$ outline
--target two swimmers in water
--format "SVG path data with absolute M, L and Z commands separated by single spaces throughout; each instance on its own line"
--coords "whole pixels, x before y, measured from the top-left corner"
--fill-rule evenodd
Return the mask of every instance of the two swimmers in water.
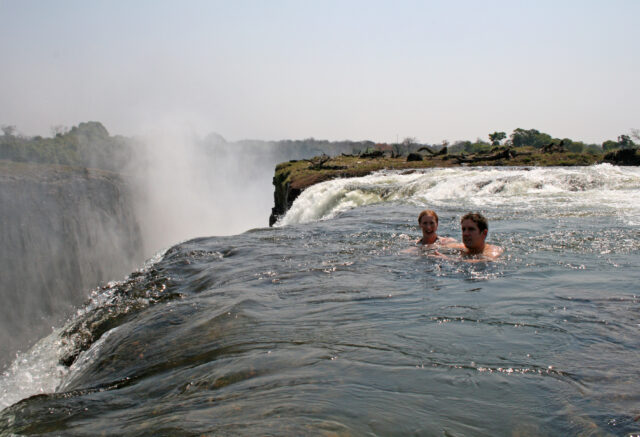
M 432 210 L 424 210 L 419 214 L 418 221 L 419 225 L 422 231 L 422 238 L 415 243 L 419 245 L 431 248 L 444 247 L 449 248 L 458 249 L 463 257 L 475 260 L 495 260 L 502 254 L 503 250 L 501 247 L 486 243 L 485 241 L 488 231 L 488 224 L 486 218 L 478 213 L 469 213 L 464 215 L 461 220 L 462 244 L 449 237 L 441 237 L 437 235 L 437 231 L 439 222 L 438 215 Z M 431 255 L 446 258 L 448 257 L 436 251 Z

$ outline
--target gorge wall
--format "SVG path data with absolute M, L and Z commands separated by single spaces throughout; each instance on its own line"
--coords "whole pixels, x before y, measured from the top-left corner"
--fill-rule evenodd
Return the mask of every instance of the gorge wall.
M 131 196 L 126 186 L 119 176 L 107 171 L 54 165 L 0 161 L 0 272 L 1 276 L 0 287 L 0 369 L 12 361 L 18 349 L 24 350 L 64 320 L 73 309 L 85 301 L 91 289 L 108 280 L 121 279 L 144 261 L 139 226 L 133 212 Z

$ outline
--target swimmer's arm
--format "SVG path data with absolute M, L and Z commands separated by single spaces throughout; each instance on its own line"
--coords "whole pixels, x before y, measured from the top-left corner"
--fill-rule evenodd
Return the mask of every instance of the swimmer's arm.
M 428 257 L 443 259 L 448 260 L 453 260 L 455 259 L 448 255 L 446 255 L 444 254 L 436 250 L 427 254 Z
M 440 237 L 439 240 L 440 245 L 447 247 L 451 247 L 455 245 L 461 245 L 461 243 L 458 243 L 454 238 L 448 237 Z
M 482 258 L 466 258 L 460 259 L 464 262 L 469 263 L 477 263 L 482 262 L 493 261 L 493 259 L 485 258 L 487 257 L 482 256 Z
M 449 243 L 444 243 L 443 242 L 442 247 L 456 249 L 461 249 L 461 250 L 465 249 L 465 246 L 461 243 L 460 243 L 453 239 L 450 240 L 453 240 Z
M 473 263 L 480 262 L 495 261 L 501 256 L 504 251 L 501 247 L 492 245 L 486 249 L 478 258 L 467 258 L 462 260 L 465 262 L 469 262 Z
M 413 246 L 415 247 L 410 247 L 406 249 L 401 250 L 400 253 L 414 253 L 416 254 L 420 252 L 420 249 L 421 248 Z

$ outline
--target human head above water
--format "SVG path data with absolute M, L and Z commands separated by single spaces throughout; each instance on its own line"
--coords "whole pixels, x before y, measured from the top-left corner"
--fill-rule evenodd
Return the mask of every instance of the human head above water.
M 421 211 L 418 218 L 418 222 L 420 225 L 423 216 L 428 215 L 433 217 L 438 224 L 439 220 L 437 213 L 435 211 L 427 209 L 426 209 L 422 211 Z
M 460 223 L 466 220 L 470 220 L 474 222 L 477 226 L 480 232 L 485 231 L 483 230 L 488 230 L 488 223 L 486 218 L 482 214 L 469 212 L 461 218 Z

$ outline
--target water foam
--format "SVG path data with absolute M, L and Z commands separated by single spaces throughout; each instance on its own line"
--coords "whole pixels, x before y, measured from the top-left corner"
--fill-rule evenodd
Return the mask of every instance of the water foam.
M 279 226 L 331 218 L 348 209 L 379 203 L 397 201 L 420 206 L 427 205 L 434 208 L 453 207 L 477 209 L 507 205 L 511 208 L 544 212 L 546 216 L 579 215 L 585 206 L 601 205 L 601 214 L 619 216 L 630 224 L 640 221 L 640 170 L 635 167 L 617 167 L 607 163 L 588 167 L 509 168 L 491 167 L 429 169 L 410 174 L 403 174 L 399 171 L 384 171 L 360 178 L 340 179 L 324 182 L 310 187 L 301 194 L 284 217 L 278 222 Z
M 59 352 L 64 346 L 60 336 L 61 330 L 54 330 L 50 335 L 42 339 L 37 343 L 26 353 L 19 353 L 11 365 L 2 375 L 0 379 L 0 410 L 5 408 L 24 398 L 37 394 L 53 392 L 69 370 L 59 363 Z
M 91 293 L 89 301 L 82 307 L 78 309 L 76 313 L 63 328 L 54 328 L 51 334 L 37 342 L 33 347 L 26 352 L 17 354 L 15 359 L 12 363 L 0 376 L 0 410 L 30 396 L 46 393 L 51 393 L 64 388 L 70 380 L 96 357 L 106 338 L 115 331 L 116 327 L 107 332 L 88 350 L 82 353 L 70 368 L 60 364 L 60 358 L 74 346 L 62 338 L 62 334 L 67 326 L 75 320 L 96 309 L 110 304 L 114 298 L 114 292 L 120 284 L 124 283 L 128 278 L 121 281 L 111 281 L 106 287 L 94 289 Z M 144 265 L 139 271 L 144 272 L 162 259 L 168 249 L 163 249 L 146 261 Z

